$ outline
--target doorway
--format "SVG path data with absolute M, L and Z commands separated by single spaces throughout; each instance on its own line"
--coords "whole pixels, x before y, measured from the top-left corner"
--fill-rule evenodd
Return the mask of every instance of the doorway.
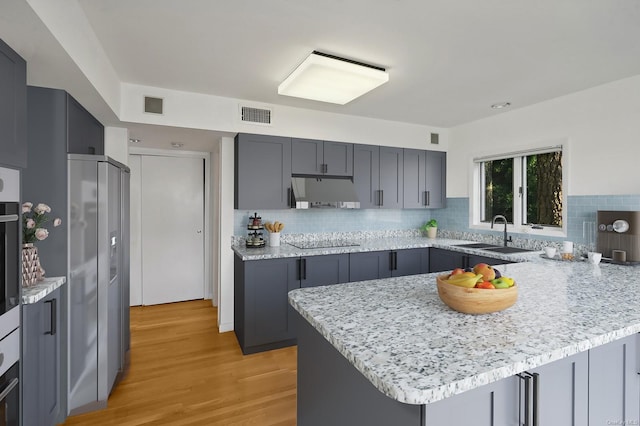
M 150 152 L 134 153 L 130 156 L 131 180 L 131 305 L 152 305 L 205 298 L 210 297 L 207 284 L 210 280 L 208 271 L 209 267 L 208 208 L 209 153 L 180 153 L 154 150 Z

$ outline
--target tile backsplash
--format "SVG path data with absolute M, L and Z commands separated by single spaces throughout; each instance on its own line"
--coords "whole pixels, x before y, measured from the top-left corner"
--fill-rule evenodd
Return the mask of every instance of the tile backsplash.
M 408 209 L 404 210 L 394 209 L 315 209 L 303 210 L 288 209 L 284 210 L 266 210 L 257 212 L 264 222 L 269 221 L 279 221 L 285 223 L 284 233 L 316 233 L 366 231 L 408 230 L 417 229 L 425 222 L 430 219 L 432 210 Z M 254 211 L 234 210 L 234 236 L 244 236 L 248 233 L 246 227 L 250 217 L 254 215 Z
M 416 209 L 395 210 L 375 209 L 353 209 L 267 210 L 258 212 L 264 221 L 279 221 L 285 223 L 286 227 L 283 233 L 299 234 L 312 233 L 337 233 L 371 231 L 414 230 L 418 228 L 426 221 L 432 218 L 438 220 L 439 226 L 438 235 L 447 237 L 480 240 L 490 239 L 501 233 L 469 229 L 469 199 L 465 197 L 447 199 L 447 207 L 443 209 L 426 210 Z M 513 233 L 515 245 L 534 247 L 541 246 L 543 241 L 559 242 L 567 239 L 579 245 L 586 243 L 583 227 L 584 222 L 595 222 L 597 210 L 640 210 L 640 195 L 628 195 L 596 196 L 568 196 L 567 225 L 568 235 L 564 238 L 555 238 L 544 236 Z M 253 211 L 234 210 L 234 236 L 244 237 L 247 233 L 246 226 Z

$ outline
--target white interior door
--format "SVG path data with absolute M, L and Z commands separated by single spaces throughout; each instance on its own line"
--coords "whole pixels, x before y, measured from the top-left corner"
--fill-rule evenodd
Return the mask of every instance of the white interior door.
M 204 166 L 202 158 L 165 157 L 161 156 L 142 156 L 140 165 L 141 187 L 141 214 L 142 304 L 147 305 L 166 303 L 204 298 Z

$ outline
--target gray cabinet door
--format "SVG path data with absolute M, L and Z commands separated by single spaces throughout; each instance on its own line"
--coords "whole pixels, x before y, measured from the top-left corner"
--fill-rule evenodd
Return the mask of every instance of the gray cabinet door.
M 446 204 L 446 152 L 434 151 L 426 151 L 425 164 L 426 181 L 425 182 L 424 205 L 428 208 L 443 208 Z
M 298 275 L 298 258 L 260 260 L 244 262 L 244 297 L 245 311 L 244 330 L 245 346 L 249 347 L 283 341 L 296 337 L 292 327 L 291 308 L 288 303 L 288 292 L 301 286 Z
M 25 168 L 27 164 L 27 99 L 26 62 L 17 53 L 0 39 L 0 163 L 10 166 Z
M 414 149 L 403 149 L 403 186 L 404 190 L 403 199 L 403 208 L 425 208 L 425 185 L 426 181 L 425 172 L 425 164 L 426 151 Z
M 392 268 L 391 275 L 395 277 L 419 274 L 424 273 L 424 268 L 423 263 L 425 258 L 427 258 L 428 248 L 419 248 L 415 249 L 396 250 L 392 252 Z
M 528 372 L 538 374 L 537 412 L 539 425 L 559 425 L 576 426 L 587 425 L 589 389 L 588 370 L 589 372 L 588 352 L 583 352 L 534 369 Z M 533 413 L 533 400 L 530 400 L 530 412 Z M 607 423 L 594 423 L 598 425 Z
M 291 142 L 290 138 L 263 135 L 239 134 L 235 140 L 235 209 L 289 209 L 290 197 L 291 173 Z
M 67 94 L 67 112 L 68 128 L 67 153 L 84 154 L 89 154 L 104 155 L 104 126 L 99 122 L 83 107 L 72 97 Z
M 291 168 L 292 174 L 304 174 L 317 175 L 322 174 L 323 170 L 322 166 L 324 162 L 323 157 L 323 141 L 318 140 L 291 138 L 291 143 L 292 163 Z
M 60 289 L 57 289 L 38 303 L 23 306 L 22 339 L 22 355 L 23 377 L 21 385 L 23 394 L 23 426 L 46 426 L 55 425 L 59 414 L 60 400 L 60 338 L 58 333 L 60 329 Z
M 337 254 L 335 255 L 325 255 L 304 257 L 300 259 L 302 271 L 301 272 L 301 288 L 336 284 L 349 282 L 349 254 Z
M 379 204 L 379 184 L 380 180 L 379 167 L 380 147 L 369 145 L 356 145 L 354 147 L 354 158 L 353 181 L 360 204 L 360 208 L 377 208 Z
M 589 350 L 589 425 L 632 424 L 640 419 L 640 381 L 638 361 L 638 333 L 630 336 L 593 349 Z
M 429 264 L 430 272 L 449 272 L 456 268 L 466 268 L 468 261 L 468 257 L 463 253 L 443 249 L 431 248 L 429 256 Z
M 353 176 L 353 144 L 348 143 L 325 141 L 324 144 L 324 174 L 332 176 Z
M 506 260 L 499 259 L 485 256 L 473 255 L 467 255 L 467 259 L 466 264 L 468 267 L 472 267 L 479 263 L 485 263 L 489 265 L 496 265 L 513 263 L 513 262 Z
M 386 147 L 382 146 L 380 149 L 380 166 L 379 181 L 380 192 L 379 207 L 386 209 L 401 209 L 403 206 L 403 148 L 398 148 Z
M 447 426 L 474 425 L 483 426 L 521 425 L 520 421 L 519 390 L 519 380 L 516 376 L 506 378 L 490 384 L 426 405 L 425 410 L 425 426 Z
M 392 253 L 388 251 L 377 251 L 375 252 L 352 253 L 349 256 L 349 281 L 351 282 L 360 281 L 383 278 L 387 278 L 391 276 L 390 266 Z

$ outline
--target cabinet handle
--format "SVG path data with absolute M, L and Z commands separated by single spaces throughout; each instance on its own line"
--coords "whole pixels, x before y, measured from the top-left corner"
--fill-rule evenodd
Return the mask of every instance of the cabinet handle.
M 57 299 L 54 299 L 47 301 L 44 303 L 49 303 L 51 308 L 50 315 L 50 331 L 46 332 L 45 334 L 55 335 L 57 332 Z
M 294 208 L 295 206 L 293 200 L 293 192 L 291 187 L 288 187 L 287 190 L 287 196 L 288 204 L 290 208 Z
M 390 270 L 392 270 L 392 271 L 397 269 L 397 252 L 391 251 L 389 254 Z
M 302 259 L 302 280 L 306 280 L 307 279 L 306 272 L 306 259 Z
M 380 204 L 378 205 L 383 206 L 384 204 L 384 195 L 383 190 L 379 190 L 380 194 Z
M 533 399 L 532 403 L 533 409 L 532 418 L 533 426 L 539 426 L 538 420 L 539 418 L 538 413 L 538 409 L 539 403 L 538 405 L 539 387 L 539 373 L 532 373 L 533 389 L 532 397 Z
M 297 280 L 302 280 L 302 259 L 297 259 Z
M 524 381 L 524 426 L 538 426 L 539 422 L 538 410 L 539 388 L 539 373 L 532 373 L 524 372 L 517 375 L 520 379 Z

